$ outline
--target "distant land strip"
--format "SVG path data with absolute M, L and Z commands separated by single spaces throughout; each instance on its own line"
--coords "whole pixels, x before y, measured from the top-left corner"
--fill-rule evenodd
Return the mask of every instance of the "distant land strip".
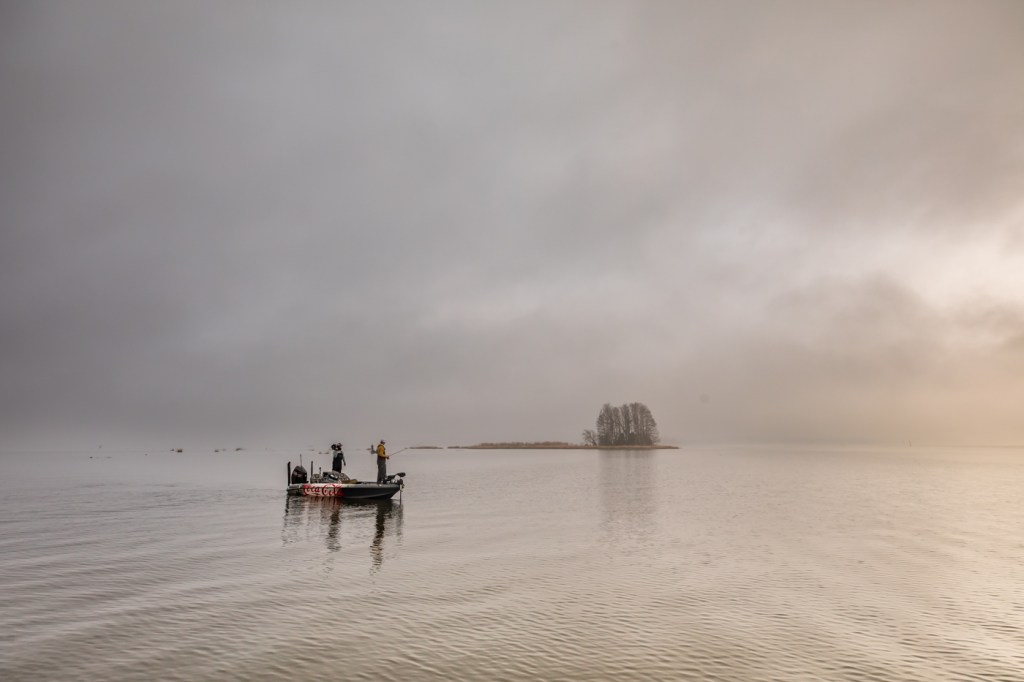
M 449 449 L 571 449 L 600 450 L 641 450 L 678 449 L 678 446 L 658 444 L 652 445 L 591 445 L 554 441 L 542 441 L 540 442 L 486 442 L 473 445 L 466 445 L 448 446 Z

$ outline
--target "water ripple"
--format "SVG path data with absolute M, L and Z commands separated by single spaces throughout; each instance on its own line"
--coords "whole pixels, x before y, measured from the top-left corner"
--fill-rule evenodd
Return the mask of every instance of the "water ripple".
M 104 461 L 99 482 L 95 461 L 67 456 L 46 470 L 69 476 L 67 481 L 31 481 L 31 470 L 4 470 L 0 522 L 0 673 L 5 680 L 74 679 L 149 680 L 239 679 L 462 680 L 1022 680 L 1024 667 L 1024 546 L 1018 536 L 1024 516 L 1017 497 L 1024 484 L 1023 463 L 945 451 L 932 458 L 907 460 L 868 453 L 693 451 L 652 453 L 431 453 L 408 458 L 409 486 L 400 502 L 364 505 L 286 498 L 276 486 L 282 455 L 252 456 L 246 468 L 227 475 L 238 458 L 197 457 L 187 466 L 133 459 L 134 480 Z M 42 483 L 59 484 L 66 494 L 50 499 L 25 492 Z M 214 486 L 207 475 L 211 466 L 225 469 Z M 80 473 L 90 485 L 73 485 Z

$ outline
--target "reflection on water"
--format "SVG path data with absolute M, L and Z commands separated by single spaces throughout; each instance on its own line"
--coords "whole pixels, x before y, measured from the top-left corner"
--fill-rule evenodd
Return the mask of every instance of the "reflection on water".
M 622 451 L 600 451 L 599 471 L 602 511 L 602 528 L 609 541 L 620 542 L 628 541 L 645 543 L 651 538 L 657 507 L 655 464 L 655 453 L 651 451 Z
M 286 496 L 282 535 L 282 541 L 284 545 L 307 541 L 312 537 L 323 536 L 326 547 L 330 552 L 349 550 L 363 543 L 368 530 L 372 527 L 373 531 L 370 549 L 372 564 L 371 572 L 379 570 L 384 560 L 386 546 L 385 537 L 394 537 L 396 546 L 401 543 L 403 520 L 403 505 L 390 500 L 361 502 L 345 501 L 332 498 Z

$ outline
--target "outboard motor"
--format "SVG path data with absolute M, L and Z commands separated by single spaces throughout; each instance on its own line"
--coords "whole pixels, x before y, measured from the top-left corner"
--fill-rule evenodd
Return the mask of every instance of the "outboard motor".
M 303 484 L 308 483 L 308 474 L 305 468 L 298 464 L 293 470 L 291 474 L 291 484 Z

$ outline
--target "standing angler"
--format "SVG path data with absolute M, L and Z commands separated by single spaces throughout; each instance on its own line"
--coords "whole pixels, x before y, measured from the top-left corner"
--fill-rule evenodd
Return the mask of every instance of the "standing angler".
M 384 483 L 386 476 L 386 464 L 388 457 L 386 453 L 384 440 L 380 440 L 379 444 L 376 446 L 377 464 L 378 473 L 377 476 L 377 483 Z
M 346 463 L 345 457 L 341 447 L 343 447 L 341 443 L 334 443 L 331 447 L 335 453 L 332 462 L 332 470 L 340 473 Z

